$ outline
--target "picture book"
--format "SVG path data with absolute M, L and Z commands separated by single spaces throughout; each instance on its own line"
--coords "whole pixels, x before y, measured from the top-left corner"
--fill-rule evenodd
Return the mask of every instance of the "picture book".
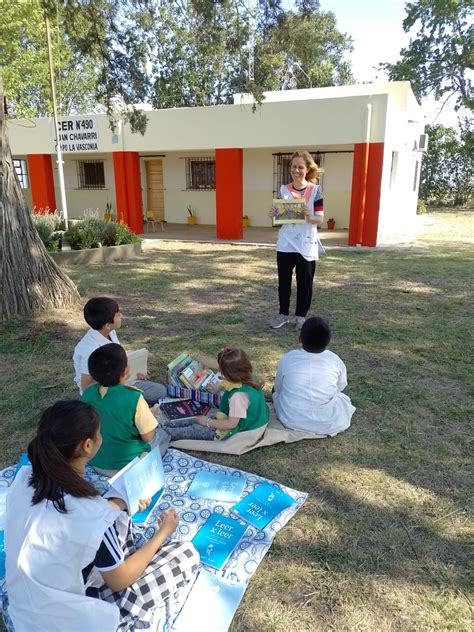
M 305 213 L 307 212 L 307 206 L 304 199 L 293 199 L 289 200 L 273 199 L 273 207 L 276 213 L 273 219 L 273 225 L 291 224 L 300 223 L 305 223 L 306 221 Z
M 136 458 L 119 472 L 109 479 L 110 489 L 106 497 L 111 497 L 115 494 L 126 502 L 133 522 L 137 524 L 145 524 L 164 489 L 164 471 L 158 446 L 142 458 Z M 150 497 L 152 501 L 147 509 L 143 512 L 138 512 L 139 501 Z
M 231 581 L 213 573 L 212 571 L 202 568 L 199 572 L 195 582 L 183 607 L 173 625 L 173 632 L 188 632 L 192 630 L 196 632 L 224 632 L 228 630 L 247 586 L 245 582 Z
M 211 409 L 210 404 L 203 404 L 193 400 L 190 399 L 186 400 L 179 400 L 160 404 L 161 411 L 166 415 L 167 419 L 171 421 L 188 419 L 200 415 L 207 415 Z
M 187 491 L 189 496 L 211 499 L 223 502 L 236 502 L 240 497 L 245 485 L 245 481 L 244 477 L 236 477 L 221 473 L 213 472 L 201 471 L 196 474 Z
M 263 529 L 279 514 L 285 509 L 295 502 L 295 499 L 283 492 L 275 486 L 269 483 L 262 483 L 230 509 L 242 519 L 248 522 L 259 529 Z
M 216 513 L 212 513 L 208 519 L 193 538 L 192 542 L 200 554 L 201 562 L 216 569 L 221 569 L 224 565 L 230 556 L 247 529 L 247 525 L 239 520 Z
M 127 353 L 128 366 L 130 374 L 126 384 L 129 384 L 138 379 L 137 377 L 137 373 L 141 373 L 146 375 L 148 371 L 148 362 L 149 352 L 145 347 L 140 349 Z

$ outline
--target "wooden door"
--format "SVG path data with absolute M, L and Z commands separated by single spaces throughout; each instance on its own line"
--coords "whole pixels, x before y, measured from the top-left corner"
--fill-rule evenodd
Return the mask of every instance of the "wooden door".
M 156 220 L 164 220 L 164 200 L 163 177 L 163 164 L 162 160 L 153 160 L 151 161 L 146 161 L 147 191 L 147 211 L 152 211 Z

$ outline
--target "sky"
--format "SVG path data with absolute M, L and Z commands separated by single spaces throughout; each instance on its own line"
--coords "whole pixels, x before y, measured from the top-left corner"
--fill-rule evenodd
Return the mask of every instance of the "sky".
M 377 69 L 379 63 L 397 61 L 401 49 L 410 43 L 410 35 L 404 32 L 402 24 L 406 14 L 405 8 L 406 0 L 320 0 L 320 10 L 325 11 L 332 11 L 336 16 L 338 30 L 352 36 L 354 50 L 348 58 L 351 62 L 353 74 L 356 82 L 367 82 L 386 81 L 387 77 L 384 72 Z M 422 104 L 427 125 L 434 122 L 456 126 L 457 118 L 453 110 L 447 107 L 439 114 L 440 105 L 435 103 L 433 99 L 427 99 Z M 291 0 L 281 3 L 288 9 L 295 7 Z

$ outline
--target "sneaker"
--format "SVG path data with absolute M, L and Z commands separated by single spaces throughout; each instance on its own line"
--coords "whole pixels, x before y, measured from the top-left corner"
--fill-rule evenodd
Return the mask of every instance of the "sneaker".
M 289 323 L 289 317 L 286 315 L 280 314 L 275 315 L 269 322 L 269 326 L 274 329 L 277 329 Z
M 300 331 L 306 319 L 304 318 L 306 317 L 296 316 L 293 322 L 293 323 L 295 330 Z

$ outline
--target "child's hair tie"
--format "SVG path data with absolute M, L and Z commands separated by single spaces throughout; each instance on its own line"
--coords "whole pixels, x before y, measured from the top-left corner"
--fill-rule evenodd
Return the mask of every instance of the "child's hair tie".
M 222 353 L 228 353 L 231 349 L 229 347 L 225 347 L 221 349 Z

